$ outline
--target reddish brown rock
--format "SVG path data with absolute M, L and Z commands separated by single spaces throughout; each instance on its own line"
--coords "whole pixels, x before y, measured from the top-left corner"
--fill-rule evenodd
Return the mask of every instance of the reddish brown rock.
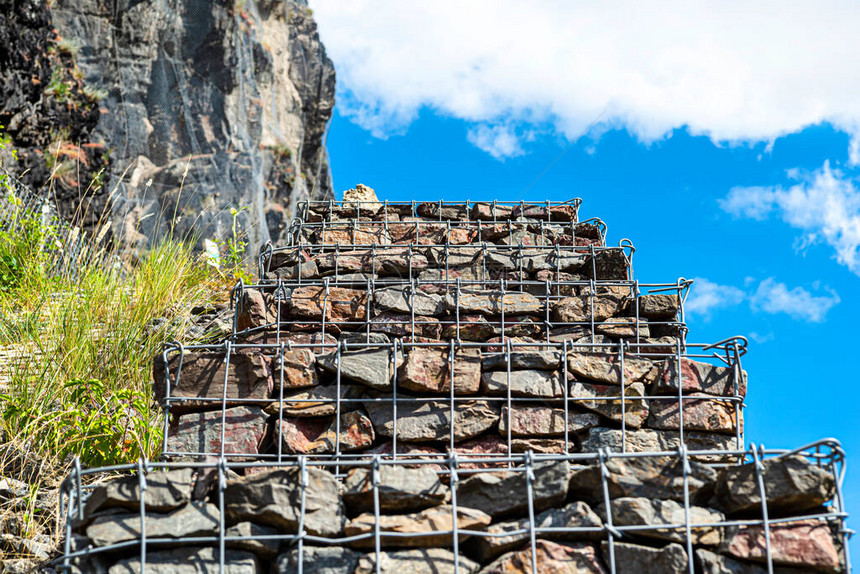
M 641 320 L 637 322 L 635 318 L 629 317 L 611 317 L 595 326 L 596 332 L 615 339 L 632 338 L 638 337 L 645 338 L 650 337 L 650 330 L 647 321 Z
M 463 458 L 471 458 L 494 457 L 506 455 L 508 450 L 506 443 L 501 437 L 494 435 L 483 435 L 474 439 L 463 442 L 455 446 L 453 452 Z M 458 464 L 458 468 L 466 470 L 486 468 L 494 467 L 504 463 L 464 462 Z M 446 450 L 451 454 L 450 446 Z
M 511 219 L 512 207 L 509 205 L 502 205 L 482 202 L 474 204 L 470 214 L 472 219 L 487 221 L 500 220 L 507 220 Z
M 827 522 L 810 519 L 794 522 L 770 524 L 770 546 L 773 563 L 779 565 L 801 567 L 812 570 L 838 571 L 841 566 L 840 552 L 837 548 L 832 531 Z M 766 543 L 763 526 L 737 526 L 728 531 L 724 544 L 724 551 L 740 559 L 759 561 L 766 561 Z
M 282 361 L 280 352 L 275 358 L 273 364 L 276 380 L 280 381 L 279 373 L 283 370 L 283 387 L 290 390 L 311 387 L 318 384 L 319 380 L 315 364 L 315 355 L 310 349 L 302 348 L 293 350 L 284 350 Z
M 509 388 L 511 396 L 518 397 L 551 398 L 564 396 L 564 384 L 557 371 L 515 370 L 517 371 L 489 371 L 481 374 L 481 387 L 486 395 L 497 396 L 507 396 Z
M 444 401 L 400 401 L 397 408 L 397 428 L 398 442 L 401 440 L 415 442 L 448 441 L 452 431 L 450 416 L 450 405 Z M 459 401 L 455 403 L 453 433 L 456 442 L 474 438 L 494 426 L 498 419 L 499 407 L 486 401 Z M 391 402 L 369 402 L 364 404 L 379 436 L 391 438 L 394 432 L 394 415 Z
M 678 361 L 674 359 L 668 359 L 661 364 L 659 375 L 654 386 L 654 394 L 677 394 L 680 385 L 685 395 L 698 392 L 721 396 L 732 396 L 736 394 L 743 398 L 746 394 L 747 388 L 746 373 L 742 371 L 741 376 L 737 377 L 737 392 L 735 388 L 736 377 L 734 368 L 714 365 L 685 358 L 680 358 L 680 377 L 678 371 Z
M 211 353 L 194 351 L 184 351 L 178 376 L 180 357 L 179 353 L 170 353 L 167 365 L 162 354 L 156 356 L 153 369 L 155 398 L 162 404 L 167 396 L 168 370 L 170 377 L 170 397 L 188 399 L 217 399 L 213 400 L 183 400 L 179 402 L 171 401 L 170 411 L 177 414 L 196 410 L 220 408 L 226 383 L 227 407 L 236 406 L 247 400 L 267 399 L 273 388 L 273 380 L 269 360 L 257 351 L 231 351 L 229 365 L 225 363 L 226 353 L 222 352 Z
M 339 322 L 358 321 L 364 321 L 366 312 L 367 293 L 362 291 L 336 287 L 328 287 L 328 295 L 325 288 L 321 286 L 307 286 L 294 289 L 290 299 L 290 313 L 295 317 L 317 320 L 323 320 L 323 310 L 325 310 L 325 318 L 327 322 L 335 321 Z
M 593 540 L 603 536 L 602 521 L 586 503 L 578 501 L 559 508 L 551 508 L 538 514 L 534 518 L 535 529 L 571 528 L 592 529 L 591 531 L 569 532 L 541 532 L 536 535 L 544 539 L 563 540 Z M 488 527 L 486 532 L 497 536 L 475 536 L 467 543 L 481 562 L 488 562 L 505 553 L 521 547 L 530 539 L 529 529 L 530 525 L 528 517 L 520 519 L 498 522 Z
M 573 204 L 552 205 L 548 206 L 542 205 L 518 205 L 513 207 L 511 218 L 516 219 L 521 217 L 529 219 L 534 219 L 547 221 L 566 222 L 571 222 L 576 221 L 577 213 L 577 208 Z
M 278 321 L 277 314 L 277 309 L 271 293 L 264 293 L 257 289 L 244 289 L 236 314 L 237 326 L 237 330 L 241 331 L 248 329 L 262 327 L 273 324 Z
M 343 247 L 353 245 L 386 245 L 391 243 L 390 238 L 384 227 L 378 224 L 358 224 L 354 229 L 352 224 L 348 226 L 332 224 L 315 232 L 311 242 L 330 246 L 339 245 Z
M 468 341 L 483 342 L 493 337 L 499 330 L 482 315 L 460 315 L 459 330 L 455 322 L 447 323 L 443 326 L 442 339 L 459 339 Z
M 639 316 L 654 319 L 670 320 L 675 318 L 680 308 L 680 299 L 676 293 L 654 293 L 640 296 L 638 300 Z
M 717 432 L 731 434 L 735 434 L 738 422 L 734 404 L 726 401 L 709 398 L 683 400 L 683 422 L 685 430 Z M 650 415 L 648 419 L 648 426 L 655 429 L 666 430 L 679 430 L 681 421 L 679 416 L 678 399 L 667 399 L 663 400 L 652 400 L 650 404 Z M 742 412 L 739 412 L 742 433 L 743 423 Z
M 409 443 L 398 440 L 396 451 L 397 459 L 401 460 L 405 459 L 418 461 L 429 460 L 443 460 L 444 451 L 431 446 Z M 365 450 L 366 454 L 378 454 L 389 459 L 394 459 L 394 443 L 391 441 L 385 441 L 372 448 Z M 421 463 L 417 464 L 403 464 L 408 468 L 428 468 L 438 472 L 448 469 L 448 464 L 436 464 Z
M 459 295 L 448 295 L 448 304 L 449 308 L 459 307 L 461 313 L 479 313 L 489 315 L 498 315 L 503 312 L 507 315 L 532 314 L 537 313 L 541 310 L 542 304 L 540 299 L 528 293 L 518 292 L 506 292 L 503 296 L 501 291 L 462 289 Z
M 398 383 L 401 387 L 415 392 L 450 393 L 452 369 L 450 358 L 450 351 L 430 348 L 414 348 L 406 356 L 405 360 L 398 373 Z M 479 391 L 481 380 L 481 354 L 479 349 L 464 348 L 454 351 L 453 364 L 454 391 L 456 395 L 474 394 Z
M 219 455 L 222 450 L 221 434 L 222 430 L 222 415 L 226 417 L 225 438 L 223 445 L 224 454 L 236 454 L 255 455 L 259 453 L 259 449 L 266 431 L 268 417 L 261 408 L 241 406 L 227 409 L 225 414 L 220 411 L 212 411 L 200 413 L 189 413 L 178 417 L 170 426 L 167 444 L 167 450 L 173 453 L 184 454 L 202 454 Z
M 370 320 L 372 332 L 384 333 L 396 337 L 405 337 L 409 338 L 413 336 L 439 340 L 442 334 L 442 328 L 439 319 L 434 317 L 416 315 L 414 318 L 409 314 L 382 312 Z
M 286 417 L 317 417 L 334 415 L 337 410 L 338 387 L 335 383 L 328 385 L 321 385 L 289 393 L 284 393 L 282 407 L 280 401 L 270 403 L 264 408 L 267 414 Z M 344 400 L 363 398 L 365 391 L 365 387 L 361 385 L 353 385 L 342 383 L 340 389 L 341 411 L 349 410 L 354 403 Z
M 512 436 L 524 437 L 541 436 L 559 436 L 565 433 L 564 419 L 564 409 L 544 406 L 515 406 L 510 411 L 510 423 Z M 599 425 L 600 421 L 599 417 L 592 413 L 585 413 L 571 408 L 568 413 L 568 431 L 570 435 Z M 508 407 L 502 407 L 502 412 L 499 422 L 499 432 L 504 435 L 507 433 L 508 423 Z
M 453 508 L 449 505 L 441 505 L 412 514 L 398 515 L 380 515 L 378 521 L 378 528 L 382 532 L 381 541 L 384 548 L 449 547 L 453 545 Z M 482 530 L 490 524 L 492 518 L 483 512 L 471 508 L 457 507 L 457 529 L 468 530 Z M 349 537 L 373 533 L 377 525 L 377 520 L 373 513 L 365 513 L 348 522 L 345 528 L 345 535 Z M 358 548 L 373 548 L 374 542 L 373 536 L 352 543 L 351 545 Z M 410 536 L 391 536 L 386 533 L 412 534 Z M 462 534 L 457 537 L 461 542 L 469 536 Z
M 648 402 L 640 397 L 645 397 L 645 386 L 641 383 L 632 383 L 625 386 L 623 400 L 621 386 L 593 384 L 573 381 L 570 388 L 569 395 L 572 404 L 594 411 L 617 422 L 624 421 L 627 428 L 637 429 L 641 427 L 649 415 Z
M 540 539 L 536 543 L 536 562 L 538 566 L 538 572 L 532 571 L 531 548 L 530 544 L 525 545 L 522 549 L 503 555 L 482 570 L 482 574 L 511 574 L 515 573 L 532 574 L 603 574 L 607 573 L 600 561 L 596 548 L 592 545 L 579 543 L 569 544 L 560 544 Z
M 410 254 L 409 249 L 387 249 L 383 251 L 374 251 L 366 248 L 361 250 L 330 252 L 317 255 L 313 259 L 321 271 L 332 271 L 336 269 L 338 273 L 376 273 L 382 276 L 400 276 L 407 275 L 411 270 L 416 273 L 428 267 L 428 259 L 423 255 L 414 251 Z
M 551 311 L 553 321 L 565 323 L 590 323 L 593 317 L 594 322 L 602 322 L 622 312 L 626 305 L 626 300 L 609 296 L 582 297 L 578 296 L 564 298 L 554 302 Z
M 339 446 L 340 452 L 348 452 L 370 447 L 374 439 L 374 432 L 373 427 L 369 419 L 356 411 L 341 414 L 340 441 L 338 445 L 335 420 L 327 418 L 287 418 L 281 421 L 281 439 L 284 452 L 290 454 L 319 454 L 334 453 Z
M 612 385 L 621 385 L 622 376 L 619 354 L 597 353 L 569 353 L 568 358 L 568 369 L 578 377 L 589 380 Z M 649 385 L 656 379 L 658 372 L 657 367 L 649 360 L 635 357 L 631 355 L 625 355 L 623 378 L 626 384 L 633 382 L 641 382 Z

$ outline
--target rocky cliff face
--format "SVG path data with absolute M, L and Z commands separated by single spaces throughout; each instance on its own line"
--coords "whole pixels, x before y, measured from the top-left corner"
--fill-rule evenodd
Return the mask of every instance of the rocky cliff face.
M 266 240 L 281 241 L 295 203 L 305 198 L 329 198 L 333 192 L 323 136 L 334 105 L 334 69 L 321 42 L 305 0 L 54 0 L 0 0 L 0 120 L 19 152 L 17 167 L 36 188 L 46 184 L 60 200 L 62 211 L 69 216 L 83 198 L 88 216 L 82 223 L 91 225 L 107 204 L 111 208 L 114 233 L 135 244 L 169 230 L 182 235 L 225 237 L 232 223 L 231 209 L 240 210 L 239 222 L 253 248 Z

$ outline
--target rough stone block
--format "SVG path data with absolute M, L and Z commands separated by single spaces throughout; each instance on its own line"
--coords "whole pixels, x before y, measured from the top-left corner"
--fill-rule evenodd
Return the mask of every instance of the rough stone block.
M 564 416 L 564 409 L 544 406 L 514 406 L 510 411 L 510 424 L 512 436 L 521 437 L 552 436 L 561 436 L 565 433 Z M 568 431 L 572 440 L 574 434 L 600 425 L 600 418 L 595 414 L 582 412 L 575 409 L 568 409 Z M 499 421 L 499 432 L 503 435 L 507 435 L 508 423 L 508 408 L 504 405 Z
M 280 428 L 280 437 L 284 452 L 290 454 L 327 454 L 334 453 L 338 448 L 340 452 L 349 452 L 364 449 L 372 446 L 375 437 L 371 420 L 356 411 L 341 414 L 340 431 L 338 435 L 334 417 L 316 418 L 288 418 L 281 421 Z
M 440 401 L 417 402 L 413 401 L 399 401 L 397 407 L 397 440 L 417 442 L 438 441 L 447 441 L 451 432 L 450 408 L 447 403 Z M 498 419 L 499 407 L 485 401 L 459 401 L 455 403 L 453 430 L 455 441 L 459 442 L 477 436 L 495 425 Z M 392 405 L 386 402 L 366 402 L 364 406 L 368 412 L 378 436 L 392 438 L 394 431 L 394 416 Z
M 535 529 L 550 528 L 591 528 L 595 531 L 573 532 L 537 532 L 537 538 L 552 540 L 588 540 L 600 538 L 603 534 L 603 523 L 586 503 L 577 501 L 558 508 L 547 509 L 535 516 Z M 488 562 L 507 552 L 520 548 L 530 540 L 529 521 L 526 517 L 521 519 L 499 522 L 488 527 L 485 532 L 498 536 L 474 536 L 467 543 L 471 551 L 480 562 Z
M 536 314 L 541 310 L 542 304 L 541 300 L 531 294 L 513 291 L 504 293 L 504 298 L 501 291 L 487 291 L 468 289 L 461 289 L 459 297 L 450 295 L 446 297 L 449 308 L 459 307 L 461 313 L 479 313 L 487 315 L 498 315 L 503 312 L 507 315 Z
M 168 435 L 167 450 L 172 452 L 194 454 L 220 454 L 222 450 L 221 434 L 222 430 L 222 410 L 180 415 L 170 426 L 170 431 Z M 266 431 L 268 417 L 261 408 L 241 406 L 227 409 L 225 417 L 225 440 L 223 444 L 224 454 L 242 454 L 253 455 L 258 454 Z
M 401 515 L 382 515 L 378 517 L 378 528 L 381 533 L 381 545 L 386 548 L 416 548 L 449 547 L 453 545 L 453 508 L 449 504 L 426 509 L 417 513 Z M 482 530 L 491 523 L 491 517 L 482 511 L 458 505 L 456 514 L 458 529 L 467 530 Z M 355 536 L 374 533 L 377 526 L 377 519 L 373 513 L 365 513 L 348 522 L 345 529 L 346 536 Z M 354 548 L 372 548 L 374 544 L 373 536 L 350 543 Z M 457 537 L 461 542 L 469 536 L 461 534 Z M 410 536 L 392 536 L 387 533 L 408 534 Z
M 449 550 L 442 548 L 429 548 L 427 549 L 417 549 L 380 552 L 379 559 L 379 573 L 384 574 L 453 574 L 457 571 L 463 574 L 472 574 L 480 570 L 480 565 L 464 556 L 457 556 Z M 377 573 L 375 553 L 362 555 L 353 574 L 373 574 Z M 455 570 L 455 560 L 457 565 Z
M 219 554 L 217 548 L 193 548 L 182 547 L 166 550 L 160 550 L 156 552 L 147 552 L 145 574 L 196 574 L 220 572 L 219 565 Z M 261 564 L 254 554 L 242 551 L 226 551 L 223 574 L 258 574 Z M 109 568 L 108 574 L 139 574 L 143 572 L 139 555 L 121 560 Z
M 227 519 L 232 524 L 248 521 L 273 527 L 284 533 L 296 533 L 299 521 L 302 489 L 299 468 L 293 467 L 262 472 L 228 481 L 224 494 Z M 305 508 L 304 527 L 311 535 L 333 537 L 342 535 L 345 520 L 342 502 L 339 495 L 337 482 L 333 475 L 323 470 L 308 468 L 308 485 L 305 492 Z
M 273 382 L 270 362 L 263 354 L 255 351 L 247 352 L 243 350 L 231 352 L 229 365 L 225 363 L 226 353 L 222 352 L 215 353 L 191 351 L 185 352 L 182 357 L 181 370 L 177 379 L 180 360 L 179 354 L 170 354 L 166 365 L 162 354 L 155 357 L 153 372 L 155 397 L 157 401 L 163 404 L 167 395 L 168 385 L 168 367 L 170 378 L 170 398 L 189 399 L 179 402 L 171 402 L 170 407 L 172 413 L 180 413 L 221 407 L 221 402 L 192 400 L 196 398 L 213 399 L 221 399 L 224 395 L 225 382 L 228 401 L 226 406 L 235 406 L 245 400 L 267 399 L 272 390 Z
M 147 538 L 178 538 L 200 536 L 211 536 L 218 533 L 219 511 L 216 505 L 199 501 L 192 501 L 169 513 L 146 512 L 145 521 Z M 140 514 L 136 512 L 110 514 L 96 517 L 86 528 L 86 535 L 96 547 L 108 546 L 141 538 Z
M 622 380 L 621 360 L 618 354 L 598 353 L 569 353 L 567 364 L 569 369 L 576 377 L 590 381 L 613 385 L 620 385 Z M 625 354 L 624 358 L 623 379 L 625 383 L 641 382 L 647 385 L 653 383 L 658 373 L 657 367 L 650 361 Z
M 680 376 L 678 372 L 678 361 L 674 359 L 667 359 L 660 365 L 660 373 L 656 380 L 653 392 L 657 394 L 666 394 L 677 395 L 680 385 L 684 394 L 701 393 L 720 396 L 732 396 L 736 395 L 734 369 L 729 367 L 722 367 L 681 357 L 680 362 Z M 747 386 L 746 375 L 744 372 L 737 382 L 737 395 L 743 398 L 746 394 Z
M 641 383 L 635 382 L 624 386 L 624 399 L 622 400 L 622 386 L 593 384 L 574 381 L 570 384 L 569 399 L 572 404 L 598 413 L 616 422 L 624 421 L 626 427 L 638 430 L 649 416 L 648 401 L 640 397 L 645 397 L 645 386 Z
M 522 471 L 504 471 L 500 472 L 476 474 L 459 483 L 457 487 L 457 504 L 485 511 L 496 519 L 524 512 L 528 506 L 526 474 Z M 536 463 L 533 468 L 534 478 L 532 483 L 535 510 L 539 511 L 561 503 L 567 496 L 569 464 L 565 461 Z
M 566 574 L 605 574 L 606 572 L 600 561 L 597 550 L 591 545 L 579 543 L 561 544 L 539 539 L 536 543 L 536 553 L 535 557 L 539 573 Z M 503 555 L 482 570 L 481 574 L 506 574 L 510 573 L 539 574 L 531 569 L 531 545 L 525 545 L 522 549 Z
M 151 472 L 146 474 L 145 506 L 147 511 L 164 512 L 176 509 L 191 500 L 194 483 L 194 473 L 191 468 L 160 472 Z M 119 507 L 134 510 L 139 509 L 141 500 L 138 475 L 133 475 L 114 479 L 95 487 L 86 502 L 84 509 L 85 516 L 89 517 L 102 509 Z
M 708 397 L 701 399 L 683 399 L 683 424 L 685 430 L 727 433 L 734 434 L 740 421 L 742 433 L 743 425 L 742 411 L 735 412 L 736 408 L 733 403 Z M 680 409 L 678 403 L 678 399 L 666 399 L 662 400 L 651 400 L 650 405 L 650 413 L 647 424 L 650 428 L 664 430 L 679 430 L 681 423 Z
M 806 570 L 838 571 L 841 566 L 840 552 L 837 548 L 831 528 L 827 522 L 812 519 L 770 524 L 770 548 L 774 565 L 801 567 Z M 767 560 L 764 527 L 757 525 L 731 527 L 726 533 L 723 551 L 739 559 L 761 562 Z
M 421 393 L 450 393 L 452 369 L 449 350 L 417 347 L 412 349 L 406 356 L 404 362 L 399 370 L 398 383 L 402 388 Z M 456 395 L 474 394 L 479 391 L 481 379 L 481 357 L 479 349 L 463 348 L 455 351 L 453 358 L 453 371 L 454 391 Z
M 413 290 L 410 285 L 377 289 L 373 294 L 373 301 L 378 309 L 411 315 L 414 311 L 414 315 L 433 316 L 444 314 L 447 310 L 444 298 L 439 295 L 422 291 L 418 289 Z
M 636 458 L 613 458 L 606 461 L 605 466 L 607 473 L 605 478 L 611 498 L 630 497 L 641 497 L 655 499 L 671 499 L 682 502 L 684 498 L 684 463 L 678 456 L 651 456 Z M 571 468 L 570 483 L 570 495 L 597 503 L 604 501 L 600 466 L 596 464 L 585 466 L 575 466 Z M 691 501 L 704 503 L 712 494 L 718 472 L 712 467 L 696 461 L 690 461 L 687 476 L 688 491 Z
M 278 556 L 273 568 L 273 574 L 293 574 L 297 572 L 301 562 L 303 574 L 353 574 L 361 554 L 342 546 L 332 546 L 316 547 L 304 543 L 301 554 L 297 546 L 285 553 Z
M 440 482 L 439 477 L 435 471 L 425 466 L 416 468 L 406 468 L 399 466 L 381 465 L 379 469 L 378 495 L 379 507 L 382 512 L 410 512 L 445 503 L 449 495 L 449 488 Z M 350 470 L 344 482 L 343 500 L 351 513 L 373 512 L 374 505 L 373 492 L 374 488 L 372 468 L 360 467 Z
M 623 542 L 615 541 L 613 545 L 615 564 L 615 569 L 618 574 L 684 574 L 689 572 L 689 566 L 688 557 L 684 547 L 676 543 L 669 544 L 661 548 L 656 548 Z M 604 541 L 601 546 L 605 562 L 609 565 L 610 559 L 609 543 Z
M 324 286 L 307 286 L 293 289 L 290 299 L 290 312 L 293 317 L 321 321 L 325 310 L 325 322 L 349 322 L 364 321 L 366 314 L 367 292 L 339 287 L 329 287 L 327 294 Z
M 811 463 L 805 457 L 797 455 L 767 459 L 761 462 L 764 467 L 762 472 L 769 516 L 776 517 L 781 515 L 796 514 L 816 508 L 834 497 L 835 485 L 833 475 L 824 468 Z M 761 497 L 754 464 L 728 467 L 721 471 L 716 484 L 715 494 L 720 507 L 729 514 L 746 513 L 761 514 Z
M 617 526 L 649 526 L 654 528 L 636 530 L 636 536 L 685 543 L 686 528 L 659 528 L 663 525 L 686 524 L 686 514 L 683 504 L 670 500 L 651 499 L 638 497 L 623 497 L 612 500 L 610 504 L 613 524 Z M 721 529 L 717 527 L 703 527 L 691 528 L 692 543 L 697 545 L 718 546 L 721 541 Z M 689 506 L 689 519 L 691 524 L 707 524 L 724 522 L 725 518 L 723 514 L 712 509 L 696 506 Z M 596 509 L 599 515 L 606 521 L 606 508 L 602 504 Z
M 483 373 L 480 380 L 482 389 L 486 395 L 497 396 L 506 396 L 510 387 L 510 394 L 515 397 L 556 398 L 564 395 L 564 384 L 557 372 L 522 370 L 517 371 L 492 371 Z

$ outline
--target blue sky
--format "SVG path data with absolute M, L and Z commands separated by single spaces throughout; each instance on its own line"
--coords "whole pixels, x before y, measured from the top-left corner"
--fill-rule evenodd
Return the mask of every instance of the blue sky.
M 335 186 L 338 192 L 362 182 L 388 200 L 560 200 L 582 197 L 581 218 L 598 216 L 608 224 L 610 244 L 626 237 L 634 241 L 636 278 L 647 283 L 696 278 L 688 303 L 689 341 L 710 342 L 741 334 L 751 339 L 744 363 L 751 380 L 745 415 L 747 440 L 773 447 L 796 447 L 823 437 L 837 437 L 848 452 L 849 470 L 845 491 L 850 513 L 860 516 L 860 473 L 850 469 L 860 463 L 860 434 L 854 413 L 860 394 L 854 369 L 860 302 L 860 174 L 856 144 L 860 115 L 857 50 L 848 50 L 860 13 L 835 1 L 812 13 L 798 5 L 782 11 L 764 2 L 753 15 L 740 4 L 727 3 L 722 11 L 695 3 L 685 12 L 667 9 L 634 14 L 638 8 L 611 3 L 605 13 L 594 13 L 594 5 L 569 2 L 509 3 L 502 12 L 483 2 L 417 4 L 356 1 L 348 8 L 321 0 L 310 2 L 338 72 L 338 103 L 328 137 Z M 610 42 L 590 29 L 612 30 Z

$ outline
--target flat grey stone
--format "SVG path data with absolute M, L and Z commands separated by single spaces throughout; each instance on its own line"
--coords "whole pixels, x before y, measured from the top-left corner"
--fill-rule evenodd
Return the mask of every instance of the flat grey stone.
M 379 572 L 386 574 L 455 574 L 455 559 L 458 563 L 458 572 L 465 574 L 473 574 L 481 568 L 479 564 L 463 556 L 457 556 L 449 550 L 442 548 L 428 548 L 379 552 Z M 376 556 L 374 552 L 360 557 L 354 574 L 376 574 Z
M 589 528 L 602 529 L 590 532 L 536 532 L 536 538 L 556 540 L 591 540 L 600 538 L 604 535 L 602 530 L 603 523 L 585 502 L 576 501 L 559 508 L 550 508 L 538 514 L 535 518 L 535 528 Z M 489 534 L 501 534 L 512 532 L 503 536 L 474 536 L 467 543 L 478 560 L 484 563 L 490 561 L 507 552 L 517 549 L 530 540 L 529 521 L 526 517 L 516 520 L 504 521 L 493 524 L 485 530 Z M 512 533 L 523 529 L 525 531 L 517 534 Z
M 151 472 L 146 474 L 145 505 L 148 511 L 163 512 L 175 509 L 191 500 L 194 483 L 194 473 L 192 469 L 186 468 L 160 472 Z M 84 509 L 85 516 L 90 516 L 94 513 L 106 508 L 120 507 L 130 509 L 139 509 L 140 503 L 139 477 L 135 475 L 115 479 L 95 487 L 86 502 Z
M 775 517 L 783 514 L 794 515 L 820 506 L 834 496 L 835 488 L 833 475 L 824 468 L 811 463 L 805 457 L 798 455 L 763 460 L 763 476 L 769 516 Z M 761 514 L 761 497 L 754 465 L 747 464 L 740 466 L 728 467 L 720 472 L 715 491 L 719 506 L 729 514 L 746 513 Z
M 457 504 L 481 510 L 496 518 L 509 516 L 525 511 L 528 506 L 526 474 L 522 471 L 504 471 L 497 473 L 482 473 L 474 475 L 459 483 L 457 487 Z M 535 510 L 539 511 L 562 502 L 567 496 L 569 464 L 565 461 L 537 463 L 533 466 L 534 478 L 532 484 Z
M 361 554 L 342 546 L 316 547 L 304 543 L 301 554 L 297 546 L 286 553 L 280 555 L 277 559 L 272 570 L 273 574 L 293 574 L 297 572 L 300 559 L 304 574 L 353 574 Z
M 147 538 L 175 538 L 212 535 L 218 533 L 219 515 L 218 507 L 213 504 L 200 501 L 193 501 L 178 509 L 166 514 L 147 512 L 145 518 Z M 120 513 L 96 517 L 86 529 L 86 534 L 95 546 L 107 546 L 141 537 L 140 513 Z
M 497 396 L 505 396 L 510 386 L 511 395 L 515 397 L 554 398 L 564 396 L 564 383 L 557 372 L 530 370 L 521 370 L 519 371 L 494 371 L 484 372 L 481 376 L 481 384 L 483 392 L 488 395 Z
M 672 543 L 660 548 L 656 548 L 623 542 L 615 541 L 613 545 L 615 561 L 615 569 L 618 574 L 684 574 L 689 572 L 688 557 L 684 547 L 676 543 Z M 605 562 L 609 564 L 610 559 L 609 544 L 605 540 L 601 546 Z
M 227 518 L 230 523 L 253 521 L 258 524 L 271 526 L 284 533 L 296 533 L 299 521 L 302 488 L 298 468 L 287 468 L 258 473 L 228 482 L 224 493 Z M 338 485 L 333 475 L 323 470 L 308 468 L 309 483 L 305 493 L 305 507 L 304 528 L 312 535 L 333 537 L 342 534 L 345 521 L 342 503 L 338 491 Z
M 174 549 L 147 552 L 145 574 L 216 574 L 220 573 L 219 562 L 219 552 L 217 548 L 206 547 L 202 548 L 193 548 L 179 547 Z M 230 550 L 225 552 L 225 560 L 223 574 L 258 574 L 261 565 L 255 555 L 248 552 Z M 143 574 L 139 555 L 119 561 L 108 570 L 108 574 Z
M 373 296 L 373 301 L 378 308 L 401 313 L 410 314 L 414 311 L 415 315 L 426 316 L 435 316 L 443 314 L 447 309 L 444 299 L 439 295 L 425 292 L 408 286 L 391 287 L 375 290 Z
M 508 361 L 512 370 L 533 370 L 550 371 L 558 369 L 561 361 L 561 353 L 554 350 L 536 350 L 532 352 L 526 351 L 515 351 L 510 353 L 509 361 L 505 353 L 501 353 L 485 354 L 482 359 L 482 366 L 485 371 L 503 371 L 507 369 Z
M 378 497 L 380 510 L 384 512 L 410 512 L 445 503 L 449 495 L 449 488 L 441 483 L 436 472 L 426 466 L 411 468 L 383 464 L 379 469 Z M 347 508 L 355 514 L 374 510 L 373 483 L 373 470 L 366 467 L 359 467 L 351 470 L 344 482 L 343 500 Z

